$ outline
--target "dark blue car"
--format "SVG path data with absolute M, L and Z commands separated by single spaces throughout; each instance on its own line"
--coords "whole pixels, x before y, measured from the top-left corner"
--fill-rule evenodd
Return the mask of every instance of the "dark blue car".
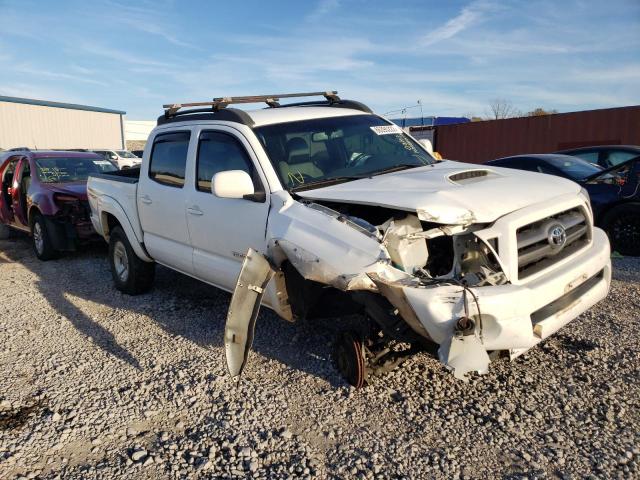
M 606 231 L 609 236 L 613 249 L 623 255 L 640 256 L 640 156 L 628 160 L 615 166 L 605 169 L 576 157 L 558 154 L 529 154 L 502 158 L 486 162 L 488 165 L 525 170 L 564 177 L 582 185 L 589 192 L 595 223 Z

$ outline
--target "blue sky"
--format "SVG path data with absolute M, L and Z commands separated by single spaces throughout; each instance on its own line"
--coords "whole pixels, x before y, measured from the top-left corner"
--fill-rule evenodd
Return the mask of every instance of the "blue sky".
M 360 99 L 382 113 L 422 101 L 425 115 L 483 115 L 492 99 L 505 98 L 523 112 L 538 107 L 567 111 L 640 104 L 640 0 L 472 1 L 406 1 L 342 0 L 293 1 L 160 1 L 121 2 L 114 0 L 78 1 L 0 0 L 0 94 L 79 103 L 126 110 L 130 119 L 156 119 L 163 103 L 205 100 L 218 96 L 337 89 L 344 98 Z

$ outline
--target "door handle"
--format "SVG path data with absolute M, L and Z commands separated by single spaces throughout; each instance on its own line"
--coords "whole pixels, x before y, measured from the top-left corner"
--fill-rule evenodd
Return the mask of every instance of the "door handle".
M 151 198 L 147 195 L 144 195 L 140 196 L 140 201 L 145 204 L 151 204 L 152 202 Z
M 193 215 L 200 216 L 204 214 L 204 213 L 199 207 L 194 205 L 195 206 L 189 207 L 187 209 L 188 213 L 192 214 Z

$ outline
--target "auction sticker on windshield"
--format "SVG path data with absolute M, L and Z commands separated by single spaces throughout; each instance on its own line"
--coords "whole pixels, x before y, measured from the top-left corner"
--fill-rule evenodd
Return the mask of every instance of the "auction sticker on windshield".
M 396 125 L 384 125 L 382 126 L 372 126 L 370 127 L 372 131 L 378 135 L 398 134 L 402 134 L 402 130 Z

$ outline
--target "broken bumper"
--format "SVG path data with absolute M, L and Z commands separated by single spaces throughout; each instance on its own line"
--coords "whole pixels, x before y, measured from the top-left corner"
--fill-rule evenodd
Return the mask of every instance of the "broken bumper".
M 605 297 L 610 287 L 611 269 L 609 242 L 602 230 L 594 228 L 592 241 L 589 246 L 560 265 L 534 280 L 524 283 L 470 288 L 476 298 L 468 297 L 469 315 L 477 325 L 477 336 L 485 351 L 508 350 L 513 359 L 554 333 Z M 433 341 L 441 345 L 449 343 L 454 334 L 455 323 L 465 314 L 462 287 L 453 285 L 428 288 L 402 287 L 407 302 Z

